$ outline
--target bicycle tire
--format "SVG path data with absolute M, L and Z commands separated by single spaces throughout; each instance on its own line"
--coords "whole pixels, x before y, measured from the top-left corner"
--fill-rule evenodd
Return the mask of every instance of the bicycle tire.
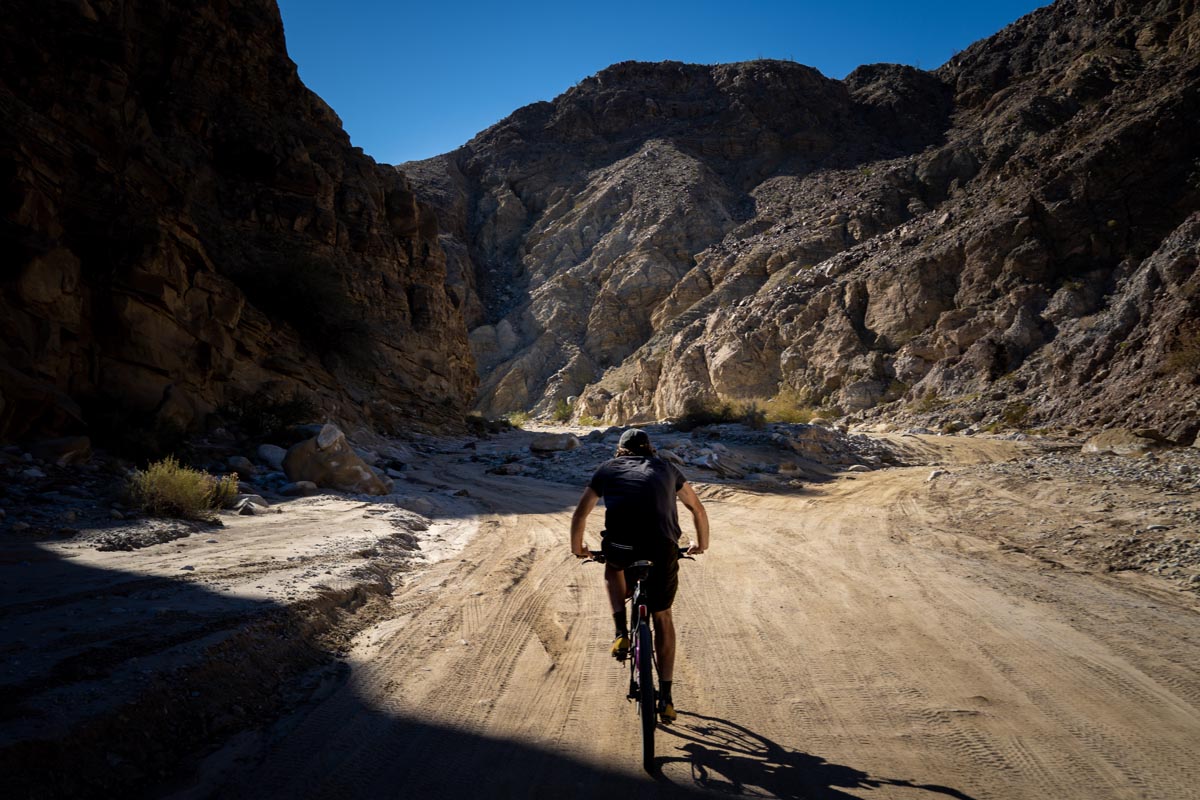
M 643 767 L 648 772 L 652 772 L 655 754 L 654 740 L 657 723 L 657 713 L 653 674 L 653 642 L 649 624 L 644 621 L 637 628 L 638 665 L 638 703 L 642 737 Z

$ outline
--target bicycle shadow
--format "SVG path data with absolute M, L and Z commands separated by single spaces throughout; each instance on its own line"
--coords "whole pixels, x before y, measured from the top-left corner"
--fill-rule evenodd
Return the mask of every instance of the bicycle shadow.
M 890 786 L 920 790 L 960 800 L 975 800 L 970 795 L 949 787 L 874 776 L 849 766 L 829 762 L 819 756 L 789 749 L 741 725 L 719 718 L 681 711 L 676 725 L 658 727 L 659 732 L 683 741 L 679 748 L 688 754 L 682 757 L 659 757 L 656 761 L 656 779 L 662 784 L 674 783 L 663 774 L 662 766 L 674 762 L 686 764 L 690 767 L 694 788 L 727 795 L 769 796 L 791 800 L 850 800 L 853 796 L 841 790 Z

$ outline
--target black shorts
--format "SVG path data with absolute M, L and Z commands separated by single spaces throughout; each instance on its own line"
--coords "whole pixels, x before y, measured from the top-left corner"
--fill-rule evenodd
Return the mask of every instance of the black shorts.
M 679 554 L 677 545 L 669 542 L 647 546 L 632 546 L 617 542 L 606 536 L 602 540 L 601 549 L 608 565 L 621 570 L 637 560 L 650 560 L 653 565 L 643 586 L 648 598 L 647 607 L 652 613 L 671 609 L 678 587 Z

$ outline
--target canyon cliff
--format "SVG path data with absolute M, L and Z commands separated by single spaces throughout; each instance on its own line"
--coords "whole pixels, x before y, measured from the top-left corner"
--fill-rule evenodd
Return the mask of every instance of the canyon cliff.
M 389 429 L 459 425 L 477 384 L 460 312 L 446 292 L 444 258 L 433 212 L 417 200 L 406 178 L 352 147 L 335 112 L 302 84 L 285 48 L 282 23 L 274 0 L 121 0 L 20 1 L 7 3 L 0 29 L 0 248 L 0 440 L 126 424 L 186 430 L 202 425 L 208 413 L 250 394 L 312 402 L 327 417 Z
M 522 409 L 545 414 L 574 396 L 573 413 L 620 424 L 676 416 L 699 406 L 781 398 L 863 420 L 918 411 L 1021 426 L 1142 424 L 1189 443 L 1200 428 L 1200 276 L 1200 139 L 1191 128 L 1200 113 L 1200 15 L 1191 1 L 1059 0 L 959 54 L 933 73 L 889 64 L 861 67 L 839 82 L 794 62 L 762 61 L 717 66 L 621 63 L 583 81 L 554 100 L 524 107 L 450 154 L 402 166 L 421 198 L 437 209 L 450 293 L 463 310 L 481 379 L 478 407 L 489 415 Z

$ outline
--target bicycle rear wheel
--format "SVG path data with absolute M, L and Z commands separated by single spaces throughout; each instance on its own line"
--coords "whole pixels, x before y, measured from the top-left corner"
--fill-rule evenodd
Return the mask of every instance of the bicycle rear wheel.
M 657 713 L 653 674 L 653 642 L 649 624 L 644 621 L 638 626 L 637 634 L 638 704 L 642 737 L 643 765 L 646 772 L 652 772 L 655 753 L 654 739 L 657 722 Z

